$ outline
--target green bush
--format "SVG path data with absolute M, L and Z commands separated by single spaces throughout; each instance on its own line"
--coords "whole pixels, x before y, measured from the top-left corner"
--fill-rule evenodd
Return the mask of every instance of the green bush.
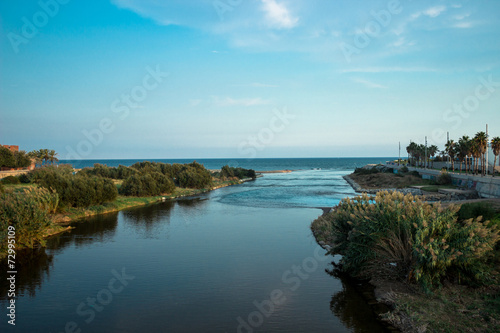
M 369 169 L 365 168 L 356 168 L 354 172 L 356 174 L 364 175 L 369 174 L 375 174 L 380 172 L 377 168 L 373 167 Z
M 106 165 L 96 164 L 92 167 L 87 167 L 81 170 L 79 173 L 80 174 L 91 176 L 96 176 L 113 179 L 125 179 L 129 177 L 134 174 L 138 173 L 137 169 L 120 165 L 117 167 L 109 167 Z
M 8 230 L 9 226 L 14 227 L 15 231 L 16 248 L 28 247 L 32 248 L 39 243 L 44 244 L 44 233 L 51 223 L 48 214 L 56 210 L 58 203 L 58 194 L 42 188 L 25 189 L 22 193 L 5 193 L 0 195 L 0 237 L 1 241 L 0 248 L 1 252 L 5 252 L 7 248 Z
M 228 179 L 231 178 L 235 177 L 239 179 L 243 179 L 248 178 L 256 179 L 256 175 L 255 170 L 249 169 L 245 169 L 240 167 L 236 168 L 234 167 L 230 167 L 226 165 L 221 168 L 220 177 Z
M 196 162 L 194 162 L 189 164 L 183 165 L 180 171 L 177 175 L 176 179 L 180 187 L 187 188 L 203 189 L 212 186 L 212 178 L 210 172 L 204 168 L 204 166 Z
M 451 175 L 447 172 L 443 170 L 437 178 L 436 183 L 439 185 L 451 185 L 452 183 L 452 179 Z
M 4 184 L 19 184 L 21 183 L 19 179 L 17 177 L 13 176 L 8 176 L 0 180 Z
M 404 166 L 400 168 L 399 171 L 401 173 L 408 173 L 409 171 L 408 167 Z
M 0 167 L 14 168 L 16 163 L 14 156 L 14 154 L 7 148 L 1 145 L 0 146 Z
M 371 277 L 385 274 L 390 277 L 413 279 L 428 291 L 439 285 L 444 277 L 458 277 L 463 281 L 486 282 L 490 276 L 491 267 L 485 264 L 499 237 L 497 228 L 479 219 L 470 219 L 460 224 L 457 217 L 458 207 L 452 206 L 443 209 L 439 203 L 433 205 L 422 202 L 420 198 L 395 192 L 379 192 L 374 199 L 366 195 L 342 200 L 335 211 L 314 222 L 313 229 L 319 230 L 324 239 L 333 244 L 331 253 L 343 255 L 339 269 L 354 276 L 363 277 Z
M 27 174 L 22 174 L 18 176 L 18 180 L 19 178 L 20 183 L 27 184 L 31 183 L 31 179 L 29 175 Z
M 476 218 L 480 216 L 484 219 L 489 220 L 493 219 L 496 215 L 495 210 L 490 206 L 484 203 L 466 203 L 462 204 L 458 212 L 458 220 L 466 220 L 472 218 Z
M 118 193 L 117 189 L 111 179 L 95 176 L 90 176 L 85 173 L 73 175 L 72 170 L 65 167 L 61 168 L 45 167 L 33 174 L 33 178 L 39 185 L 48 189 L 54 189 L 59 195 L 62 206 L 83 207 L 87 207 L 91 205 L 98 205 L 112 201 L 117 197 Z
M 163 194 L 170 194 L 175 190 L 175 186 L 172 180 L 166 176 L 157 172 L 153 172 L 149 174 L 133 175 L 125 180 L 122 185 L 120 189 L 120 194 L 128 196 L 136 196 L 140 197 L 149 196 L 155 196 Z

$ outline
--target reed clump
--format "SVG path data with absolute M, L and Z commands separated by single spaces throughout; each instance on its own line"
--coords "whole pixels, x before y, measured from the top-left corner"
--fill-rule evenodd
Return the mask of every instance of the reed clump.
M 445 208 L 438 203 L 433 204 L 425 203 L 418 197 L 397 192 L 379 192 L 374 198 L 365 194 L 351 199 L 347 198 L 341 201 L 334 211 L 313 222 L 312 230 L 318 230 L 321 237 L 332 245 L 331 254 L 339 254 L 343 256 L 337 268 L 356 277 L 367 277 L 384 276 L 389 278 L 404 279 L 418 283 L 427 291 L 439 286 L 445 278 L 461 283 L 486 284 L 493 278 L 491 266 L 488 262 L 494 253 L 495 245 L 500 238 L 496 224 L 485 220 L 481 217 L 459 220 L 458 215 L 459 207 L 452 205 Z
M 59 203 L 59 195 L 54 191 L 43 188 L 32 187 L 19 192 L 7 192 L 0 194 L 0 252 L 5 252 L 7 248 L 8 230 L 10 226 L 15 228 L 15 234 L 16 248 L 32 248 L 39 244 L 44 245 L 44 238 L 45 232 L 51 224 L 49 214 L 53 213 L 57 210 Z

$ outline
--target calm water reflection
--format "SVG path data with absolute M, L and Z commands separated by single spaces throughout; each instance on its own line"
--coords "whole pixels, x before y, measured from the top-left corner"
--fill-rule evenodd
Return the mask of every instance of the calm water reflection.
M 3 320 L 0 324 L 1 332 L 64 332 L 66 325 L 73 325 L 83 332 L 376 332 L 383 331 L 370 310 L 348 283 L 327 274 L 331 257 L 324 257 L 325 251 L 318 247 L 309 229 L 310 222 L 322 212 L 318 209 L 253 207 L 236 203 L 235 196 L 250 200 L 247 191 L 254 191 L 259 185 L 258 181 L 251 185 L 221 189 L 196 199 L 164 203 L 97 217 L 76 224 L 73 232 L 50 239 L 46 250 L 35 251 L 26 258 L 20 271 L 18 285 L 20 295 L 16 304 L 18 314 L 15 330 Z M 4 308 L 6 290 L 3 284 L 0 305 Z M 272 303 L 273 295 L 280 295 L 279 302 Z

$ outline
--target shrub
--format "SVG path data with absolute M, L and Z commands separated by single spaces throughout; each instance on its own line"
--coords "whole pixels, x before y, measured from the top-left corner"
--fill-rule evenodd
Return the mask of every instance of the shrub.
M 498 231 L 495 226 L 491 227 L 480 219 L 470 219 L 462 223 L 457 222 L 457 207 L 451 206 L 445 209 L 438 203 L 433 205 L 422 202 L 420 198 L 395 192 L 379 192 L 374 199 L 366 195 L 342 200 L 334 211 L 315 223 L 313 228 L 318 228 L 327 241 L 334 243 L 330 253 L 343 255 L 339 268 L 353 276 L 366 277 L 383 274 L 400 278 L 414 279 L 427 291 L 438 285 L 447 274 L 480 283 L 488 280 L 491 267 L 486 266 L 487 255 L 494 247 L 499 238 Z
M 364 175 L 367 174 L 373 174 L 381 172 L 377 169 L 378 168 L 373 167 L 369 169 L 365 168 L 356 168 L 354 172 L 356 174 Z
M 177 175 L 177 181 L 180 187 L 201 189 L 209 187 L 212 185 L 212 178 L 210 172 L 204 168 L 204 166 L 196 162 L 194 162 L 189 164 L 183 165 L 180 171 Z
M 256 179 L 256 175 L 255 170 L 249 169 L 245 169 L 240 167 L 236 168 L 234 167 L 230 167 L 226 165 L 221 168 L 220 177 L 225 178 L 231 178 L 235 177 L 239 179 L 249 178 Z
M 437 178 L 436 183 L 439 185 L 448 185 L 452 184 L 452 179 L 451 175 L 447 172 L 443 170 Z
M 28 184 L 31 183 L 31 177 L 27 174 L 22 174 L 18 176 L 19 181 L 24 184 Z
M 419 178 L 421 178 L 421 176 L 418 171 L 411 171 L 409 174 Z
M 15 161 L 14 154 L 7 148 L 1 145 L 0 146 L 0 167 L 14 168 L 16 163 Z
M 399 171 L 401 173 L 408 173 L 409 171 L 408 167 L 404 166 L 400 168 Z
M 494 218 L 496 214 L 495 210 L 490 206 L 484 203 L 466 203 L 461 205 L 458 214 L 458 220 L 466 220 L 472 218 L 476 218 L 481 216 L 485 219 L 490 220 Z
M 13 176 L 8 176 L 0 180 L 4 184 L 19 184 L 21 183 L 19 179 L 17 177 Z
M 172 180 L 160 173 L 156 172 L 152 172 L 151 174 L 133 175 L 125 180 L 122 185 L 120 189 L 120 193 L 127 196 L 136 196 L 140 197 L 149 196 L 154 196 L 166 193 L 171 193 L 175 190 L 175 186 Z
M 0 196 L 0 237 L 1 241 L 0 248 L 3 253 L 7 247 L 8 226 L 12 226 L 15 228 L 16 240 L 16 248 L 28 247 L 32 248 L 39 243 L 44 244 L 44 232 L 51 223 L 48 214 L 56 210 L 58 203 L 58 194 L 42 188 L 32 188 L 26 189 L 21 193 L 5 193 Z
M 62 206 L 83 207 L 87 207 L 91 205 L 97 205 L 114 200 L 117 196 L 118 192 L 116 187 L 110 179 L 97 176 L 89 176 L 85 173 L 73 175 L 67 168 L 62 168 L 44 167 L 33 176 L 37 183 L 48 189 L 54 189 L 59 195 Z

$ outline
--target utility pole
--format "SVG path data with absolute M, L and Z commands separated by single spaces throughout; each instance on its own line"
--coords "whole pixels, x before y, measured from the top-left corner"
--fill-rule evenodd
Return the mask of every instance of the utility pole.
M 486 157 L 485 155 L 486 160 L 485 161 L 486 168 L 485 170 L 487 176 L 489 172 L 489 165 L 488 161 L 489 149 L 488 130 L 488 124 L 486 124 L 486 141 L 487 139 L 486 146 Z
M 399 141 L 399 149 L 398 162 L 398 166 L 400 166 L 401 158 L 401 144 Z

